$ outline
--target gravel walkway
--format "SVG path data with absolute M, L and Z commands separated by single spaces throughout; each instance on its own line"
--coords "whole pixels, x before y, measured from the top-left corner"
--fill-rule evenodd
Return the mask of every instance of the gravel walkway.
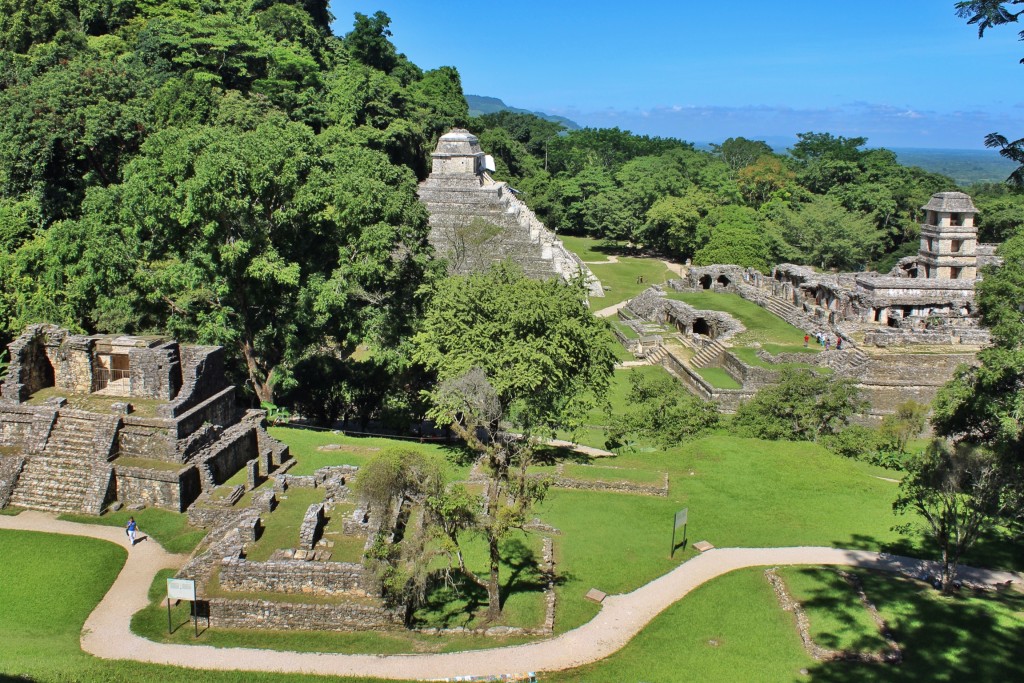
M 154 541 L 144 541 L 130 550 L 128 561 L 112 587 L 86 621 L 81 641 L 83 650 L 104 659 L 126 659 L 202 669 L 287 672 L 334 675 L 365 676 L 412 680 L 566 669 L 597 661 L 621 649 L 659 613 L 701 584 L 738 568 L 768 565 L 848 565 L 913 575 L 936 571 L 935 563 L 872 552 L 816 547 L 714 549 L 689 560 L 672 571 L 630 593 L 606 597 L 600 612 L 592 621 L 552 639 L 524 645 L 458 653 L 375 656 L 285 652 L 239 648 L 223 648 L 155 643 L 130 633 L 130 615 L 148 605 L 147 592 L 156 570 L 182 562 L 184 557 L 167 554 Z M 0 516 L 0 528 L 91 536 L 127 546 L 123 529 L 63 522 L 46 513 L 24 512 L 16 516 Z M 1024 576 L 1015 573 L 966 568 L 960 569 L 963 580 L 981 583 L 1013 582 L 1019 585 Z

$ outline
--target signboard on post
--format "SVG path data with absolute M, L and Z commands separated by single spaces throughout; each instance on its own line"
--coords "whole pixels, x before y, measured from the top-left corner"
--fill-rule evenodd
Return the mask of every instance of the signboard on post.
M 676 545 L 676 530 L 681 526 L 684 528 L 683 535 L 684 544 L 686 539 L 686 527 L 688 520 L 688 507 L 676 512 L 674 516 L 674 522 L 672 536 L 672 544 L 670 554 L 670 558 L 674 557 L 674 552 Z
M 167 579 L 168 632 L 172 634 L 171 611 L 171 600 L 188 600 L 190 603 L 190 610 L 195 622 L 195 634 L 198 638 L 198 612 L 196 608 L 196 596 L 195 581 L 186 579 Z

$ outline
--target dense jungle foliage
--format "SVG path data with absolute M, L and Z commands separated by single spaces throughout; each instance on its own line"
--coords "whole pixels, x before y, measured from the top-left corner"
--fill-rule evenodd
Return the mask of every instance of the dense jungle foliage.
M 457 71 L 447 68 L 424 72 L 393 48 L 386 14 L 356 15 L 353 30 L 341 39 L 332 35 L 326 1 L 225 0 L 154 2 L 143 0 L 0 0 L 0 303 L 0 337 L 12 337 L 28 322 L 48 321 L 86 332 L 163 333 L 184 341 L 225 345 L 238 361 L 238 372 L 262 401 L 273 401 L 275 389 L 294 385 L 294 368 L 319 350 L 344 358 L 363 342 L 394 349 L 407 332 L 419 306 L 417 290 L 430 273 L 425 211 L 414 195 L 436 137 L 468 116 Z
M 500 112 L 472 118 L 470 128 L 480 136 L 482 147 L 495 157 L 499 176 L 510 181 L 547 225 L 561 232 L 625 241 L 693 264 L 732 263 L 764 269 L 785 261 L 838 270 L 890 269 L 898 258 L 917 252 L 921 207 L 933 192 L 957 189 L 952 178 L 899 164 L 892 150 L 863 148 L 868 140 L 810 132 L 801 134 L 787 155 L 778 155 L 762 141 L 731 138 L 706 153 L 681 140 L 643 137 L 616 129 L 564 131 L 558 124 L 523 113 Z M 981 241 L 1003 241 L 1024 219 L 1024 195 L 1004 185 L 986 185 L 969 188 L 980 211 Z

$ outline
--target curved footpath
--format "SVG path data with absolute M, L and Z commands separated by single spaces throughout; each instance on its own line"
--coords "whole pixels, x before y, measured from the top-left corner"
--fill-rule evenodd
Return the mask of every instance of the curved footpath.
M 663 610 L 701 584 L 736 569 L 768 565 L 847 565 L 913 575 L 937 572 L 937 563 L 874 552 L 817 547 L 715 549 L 693 558 L 668 573 L 630 593 L 606 597 L 599 614 L 592 621 L 552 639 L 524 645 L 448 654 L 356 655 L 287 652 L 241 648 L 225 648 L 154 643 L 130 632 L 131 615 L 149 604 L 147 592 L 157 570 L 181 565 L 185 556 L 168 554 L 154 540 L 143 541 L 129 550 L 129 559 L 108 592 L 85 622 L 81 640 L 82 650 L 104 659 L 124 659 L 202 669 L 260 671 L 375 677 L 410 680 L 568 669 L 596 661 L 619 650 Z M 0 528 L 96 537 L 127 547 L 127 539 L 122 528 L 59 521 L 51 514 L 27 511 L 15 516 L 0 516 Z M 1024 581 L 1022 574 L 961 567 L 961 576 L 966 581 L 989 584 Z

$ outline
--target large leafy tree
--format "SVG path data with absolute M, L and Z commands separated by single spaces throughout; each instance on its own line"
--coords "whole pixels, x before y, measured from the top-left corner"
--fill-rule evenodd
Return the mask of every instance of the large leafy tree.
M 533 503 L 544 496 L 544 484 L 526 476 L 537 440 L 559 429 L 577 426 L 596 395 L 603 396 L 614 362 L 603 333 L 603 323 L 591 315 L 581 283 L 531 280 L 512 264 L 499 264 L 486 273 L 451 278 L 439 283 L 427 307 L 421 330 L 415 337 L 415 358 L 438 376 L 438 383 L 431 393 L 433 419 L 452 427 L 479 455 L 487 477 L 477 529 L 487 538 L 490 566 L 487 578 L 466 574 L 488 590 L 490 619 L 501 614 L 499 583 L 500 542 L 512 529 L 523 528 Z

